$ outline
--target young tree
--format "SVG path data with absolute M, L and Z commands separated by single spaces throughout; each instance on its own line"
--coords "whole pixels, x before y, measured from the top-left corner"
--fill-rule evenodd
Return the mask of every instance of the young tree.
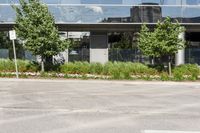
M 160 57 L 166 56 L 168 57 L 169 71 L 170 76 L 171 74 L 171 68 L 172 56 L 178 52 L 178 50 L 183 49 L 185 46 L 185 41 L 181 39 L 178 37 L 181 33 L 185 31 L 186 30 L 182 27 L 180 25 L 178 22 L 174 23 L 173 24 L 171 20 L 168 16 L 163 22 L 158 22 L 155 29 L 152 31 L 145 25 L 143 25 L 139 34 L 138 42 L 138 46 L 139 48 L 143 53 L 145 55 L 152 57 L 152 58 L 157 57 L 161 58 Z
M 48 63 L 49 62 L 53 63 L 52 62 L 52 56 L 57 54 L 67 48 L 67 47 L 69 43 L 65 40 L 61 40 L 59 36 L 57 27 L 55 26 L 55 22 L 54 18 L 50 12 L 49 13 L 48 7 L 39 0 L 19 0 L 20 4 L 20 6 L 13 5 L 12 7 L 16 12 L 16 24 L 15 28 L 17 35 L 20 39 L 25 41 L 25 48 L 30 51 L 35 55 L 40 55 L 42 61 L 41 65 L 42 67 L 42 71 L 44 71 L 44 62 Z

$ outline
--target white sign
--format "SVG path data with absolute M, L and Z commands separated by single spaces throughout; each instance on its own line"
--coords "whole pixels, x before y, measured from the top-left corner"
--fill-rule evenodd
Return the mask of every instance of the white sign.
M 15 30 L 11 30 L 13 31 L 9 31 L 9 34 L 10 40 L 15 40 L 16 38 L 16 34 Z

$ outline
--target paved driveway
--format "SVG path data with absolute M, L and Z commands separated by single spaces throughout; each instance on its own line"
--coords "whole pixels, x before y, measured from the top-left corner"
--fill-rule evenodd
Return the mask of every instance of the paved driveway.
M 200 133 L 200 106 L 200 83 L 180 83 L 138 82 L 127 82 L 105 81 L 90 81 L 68 80 L 26 80 L 0 79 L 0 133 Z

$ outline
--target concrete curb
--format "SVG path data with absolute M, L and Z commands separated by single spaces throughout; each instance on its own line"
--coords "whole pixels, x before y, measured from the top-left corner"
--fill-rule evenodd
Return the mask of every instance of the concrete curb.
M 130 81 L 114 80 L 88 80 L 72 79 L 23 79 L 7 78 L 0 78 L 0 82 L 36 82 L 53 83 L 53 82 L 57 83 L 61 82 L 62 83 L 95 83 L 112 84 L 122 84 L 139 85 L 143 84 L 150 85 L 200 85 L 200 82 L 181 82 L 165 81 Z

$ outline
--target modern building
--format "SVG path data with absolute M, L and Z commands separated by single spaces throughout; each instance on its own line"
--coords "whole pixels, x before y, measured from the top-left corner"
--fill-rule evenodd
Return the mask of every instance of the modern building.
M 147 23 L 148 26 L 153 28 L 158 20 L 162 20 L 168 16 L 175 20 L 177 20 L 186 28 L 186 32 L 178 36 L 184 39 L 188 42 L 188 47 L 184 50 L 180 50 L 176 56 L 176 63 L 181 64 L 187 62 L 200 64 L 200 0 L 41 0 L 47 4 L 51 12 L 54 16 L 58 27 L 60 31 L 71 32 L 75 31 L 78 32 L 90 32 L 89 57 L 89 62 L 99 62 L 104 63 L 109 60 L 109 33 L 124 32 L 138 32 L 140 28 L 143 23 Z M 11 4 L 19 4 L 18 0 L 0 0 L 0 31 L 7 31 L 13 28 L 15 17 L 15 13 L 11 7 Z

